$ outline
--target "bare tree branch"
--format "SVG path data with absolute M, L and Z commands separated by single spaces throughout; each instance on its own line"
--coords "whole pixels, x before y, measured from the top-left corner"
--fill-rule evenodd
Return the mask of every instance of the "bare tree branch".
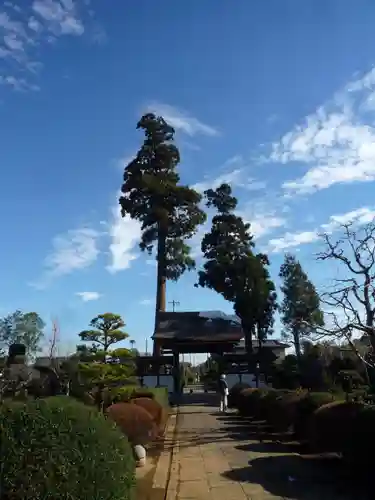
M 57 319 L 53 319 L 52 322 L 52 333 L 49 342 L 50 346 L 49 353 L 49 359 L 52 360 L 56 357 L 56 353 L 58 340 L 59 332 L 59 327 Z
M 356 331 L 368 336 L 372 347 L 375 352 L 375 329 L 374 325 L 375 313 L 375 290 L 374 286 L 375 274 L 375 222 L 373 221 L 360 228 L 355 228 L 354 223 L 341 224 L 342 237 L 334 242 L 330 234 L 326 233 L 321 235 L 325 245 L 325 250 L 317 255 L 317 259 L 321 261 L 336 262 L 341 265 L 340 270 L 340 277 L 335 279 L 331 288 L 320 295 L 323 303 L 335 312 L 333 320 L 333 336 L 339 337 L 344 336 L 350 345 L 352 333 Z

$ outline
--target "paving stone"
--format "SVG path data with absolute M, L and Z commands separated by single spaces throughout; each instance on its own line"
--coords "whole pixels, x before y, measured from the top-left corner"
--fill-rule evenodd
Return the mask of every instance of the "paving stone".
M 215 487 L 211 489 L 211 496 L 212 500 L 247 500 L 247 497 L 240 485 L 235 483 L 230 484 L 226 484 L 222 486 Z
M 186 403 L 190 399 L 193 404 L 181 406 L 177 422 L 178 442 L 172 461 L 170 484 L 166 500 L 316 500 L 347 500 L 353 497 L 344 497 L 335 495 L 327 484 L 323 485 L 315 484 L 315 479 L 305 474 L 304 482 L 290 482 L 288 474 L 303 473 L 303 465 L 299 464 L 295 454 L 277 450 L 268 444 L 268 448 L 273 450 L 271 454 L 267 448 L 267 443 L 261 443 L 257 440 L 251 439 L 246 434 L 246 426 L 237 419 L 231 420 L 230 414 L 224 419 L 218 415 L 213 402 L 211 407 L 206 404 L 210 399 L 215 402 L 215 398 L 208 394 L 186 396 Z M 200 396 L 202 404 L 196 404 Z M 358 495 L 355 500 L 363 500 Z
M 184 498 L 207 498 L 210 492 L 210 489 L 207 480 L 200 480 L 198 481 L 185 481 L 180 483 L 179 488 L 179 497 Z

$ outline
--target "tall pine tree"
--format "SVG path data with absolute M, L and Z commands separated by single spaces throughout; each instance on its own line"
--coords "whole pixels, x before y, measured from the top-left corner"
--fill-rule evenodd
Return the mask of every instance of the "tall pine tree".
M 234 213 L 237 206 L 237 200 L 232 194 L 229 184 L 223 184 L 215 190 L 210 189 L 205 192 L 207 206 L 216 208 L 218 214 L 213 217 L 211 230 L 204 236 L 201 246 L 206 261 L 202 269 L 199 273 L 197 286 L 206 287 L 214 290 L 233 303 L 235 313 L 239 316 L 245 336 L 246 352 L 252 354 L 252 339 L 254 333 L 258 333 L 261 340 L 272 331 L 273 315 L 276 305 L 276 297 L 275 288 L 271 280 L 267 269 L 268 263 L 267 257 L 261 254 L 257 255 L 253 253 L 253 237 L 250 232 L 250 225 Z
M 142 232 L 140 248 L 151 253 L 156 244 L 157 276 L 157 284 L 155 322 L 157 324 L 157 316 L 159 311 L 165 311 L 166 305 L 166 283 L 167 279 L 177 280 L 187 270 L 194 268 L 195 262 L 190 256 L 190 248 L 184 241 L 194 235 L 198 226 L 205 221 L 206 216 L 199 206 L 201 195 L 193 189 L 187 186 L 179 184 L 180 179 L 177 169 L 180 159 L 179 151 L 173 142 L 175 131 L 163 118 L 150 113 L 142 116 L 136 127 L 143 130 L 145 135 L 144 143 L 135 157 L 125 169 L 120 202 L 122 216 L 128 215 L 132 218 L 141 222 Z
M 320 308 L 320 298 L 314 286 L 303 269 L 299 261 L 292 254 L 286 254 L 284 261 L 280 269 L 279 277 L 284 281 L 281 287 L 284 297 L 281 306 L 281 319 L 284 326 L 284 330 L 283 335 L 286 340 L 291 341 L 294 345 L 298 363 L 300 367 L 301 361 L 301 342 L 313 332 L 315 328 L 324 324 L 324 319 L 323 314 Z

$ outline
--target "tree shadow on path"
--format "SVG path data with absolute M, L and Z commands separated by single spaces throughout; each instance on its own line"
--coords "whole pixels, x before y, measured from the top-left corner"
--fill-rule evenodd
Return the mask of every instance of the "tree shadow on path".
M 305 457 L 298 455 L 281 455 L 257 458 L 250 461 L 247 467 L 231 469 L 222 475 L 230 480 L 245 483 L 259 484 L 266 490 L 276 496 L 298 500 L 370 500 L 374 497 L 365 491 L 360 491 L 358 483 L 355 487 L 348 485 L 342 466 L 338 459 L 328 459 Z

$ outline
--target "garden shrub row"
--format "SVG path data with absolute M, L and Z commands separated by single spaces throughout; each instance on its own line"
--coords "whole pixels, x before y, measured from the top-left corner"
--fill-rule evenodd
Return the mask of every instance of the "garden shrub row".
M 11 400 L 3 400 L 0 405 L 0 422 L 1 452 L 6 458 L 1 467 L 1 498 L 42 500 L 46 498 L 80 500 L 129 500 L 133 498 L 135 479 L 135 465 L 133 446 L 139 444 L 146 444 L 160 436 L 164 428 L 168 414 L 168 394 L 166 388 L 144 389 L 137 387 L 122 388 L 122 397 L 125 402 L 111 403 L 103 415 L 89 400 L 88 404 L 68 396 L 57 396 L 41 399 L 21 401 Z
M 50 498 L 57 500 L 129 500 L 133 498 L 135 479 L 134 475 L 135 463 L 130 443 L 118 427 L 97 410 L 67 396 L 56 396 L 44 399 L 25 401 L 3 401 L 0 405 L 0 419 L 1 451 L 3 458 L 1 466 L 1 498 L 16 500 L 27 499 L 40 500 Z
M 112 404 L 122 402 L 128 402 L 132 399 L 140 397 L 145 397 L 156 400 L 163 408 L 168 408 L 169 404 L 168 393 L 168 389 L 165 387 L 147 388 L 143 388 L 139 386 L 125 385 L 125 386 L 106 388 L 103 391 L 101 396 L 103 400 L 104 409 L 108 408 Z M 93 404 L 93 398 L 86 393 L 83 398 L 83 401 L 88 404 Z
M 375 448 L 375 406 L 357 401 L 347 401 L 344 395 L 325 392 L 311 392 L 304 390 L 260 389 L 246 387 L 242 384 L 237 384 L 230 390 L 229 401 L 232 407 L 237 409 L 242 416 L 265 422 L 276 432 L 292 432 L 297 439 L 308 444 L 312 452 L 332 452 L 340 454 L 347 463 L 363 471 L 368 467 L 370 454 Z
M 118 425 L 128 438 L 133 445 L 140 444 L 144 445 L 154 440 L 163 434 L 169 413 L 168 408 L 168 393 L 166 388 L 143 389 L 126 387 L 127 391 L 123 391 L 120 397 L 116 397 L 115 402 L 107 408 L 106 413 Z
M 130 403 L 123 403 L 119 402 L 112 405 L 106 410 L 106 414 L 121 430 L 132 444 L 133 445 L 145 445 L 154 440 L 159 435 L 159 429 L 152 415 L 144 408 L 138 405 Z

